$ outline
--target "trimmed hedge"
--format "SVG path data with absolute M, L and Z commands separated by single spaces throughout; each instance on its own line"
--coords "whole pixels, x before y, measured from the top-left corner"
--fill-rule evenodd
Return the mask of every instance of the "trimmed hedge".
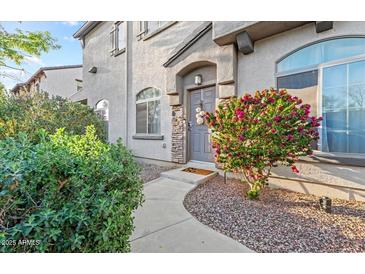
M 0 141 L 0 247 L 2 252 L 126 252 L 130 250 L 129 238 L 133 230 L 133 220 L 132 213 L 141 203 L 143 199 L 142 189 L 143 183 L 139 176 L 140 168 L 134 160 L 130 152 L 119 142 L 115 144 L 106 144 L 97 138 L 95 127 L 89 126 L 84 135 L 67 135 L 64 129 L 59 129 L 54 135 L 49 135 L 44 131 L 38 131 L 35 135 L 39 141 L 36 145 L 27 134 L 21 133 L 14 138 L 6 138 Z

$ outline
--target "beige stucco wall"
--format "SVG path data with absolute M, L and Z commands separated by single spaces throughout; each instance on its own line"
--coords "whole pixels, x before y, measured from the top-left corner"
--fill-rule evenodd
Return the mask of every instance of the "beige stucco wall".
M 187 73 L 196 68 L 211 65 L 216 66 L 216 76 L 215 80 L 217 84 L 217 90 L 218 97 L 223 98 L 233 96 L 235 95 L 236 80 L 237 72 L 237 66 L 236 61 L 237 59 L 235 46 L 233 44 L 224 46 L 218 46 L 212 39 L 212 30 L 210 30 L 206 33 L 189 48 L 184 52 L 166 68 L 167 78 L 166 84 L 168 93 L 173 94 L 175 91 L 175 95 L 170 96 L 170 104 L 173 105 L 183 104 L 184 89 L 182 79 Z
M 256 41 L 254 45 L 254 52 L 248 55 L 238 54 L 238 93 L 241 94 L 248 91 L 253 91 L 259 89 L 267 88 L 275 86 L 275 62 L 288 53 L 302 46 L 315 41 L 330 37 L 345 35 L 365 35 L 365 22 L 334 22 L 333 29 L 320 33 L 316 33 L 314 23 L 310 23 L 301 27 L 296 28 L 292 30 L 281 33 L 262 40 Z
M 335 198 L 339 198 L 353 200 L 353 199 L 365 201 L 365 169 L 364 167 L 338 165 L 322 163 L 313 163 L 299 162 L 296 165 L 300 171 L 300 175 L 293 174 L 290 169 L 285 167 L 279 167 L 273 170 L 273 176 L 270 180 L 271 185 L 281 187 L 308 194 L 315 194 L 319 196 L 323 195 Z M 283 179 L 282 177 L 290 179 L 292 180 Z M 357 189 L 364 189 L 363 192 Z
M 84 88 L 90 106 L 94 107 L 96 103 L 102 99 L 107 99 L 110 105 L 109 118 L 109 139 L 112 143 L 120 136 L 136 156 L 167 161 L 171 161 L 171 110 L 166 93 L 166 69 L 162 64 L 167 61 L 170 52 L 202 22 L 178 22 L 161 32 L 147 39 L 140 39 L 138 35 L 140 33 L 139 22 L 127 22 L 127 47 L 125 52 L 115 57 L 110 55 L 110 38 L 109 34 L 113 26 L 113 22 L 103 22 L 85 36 L 85 46 L 83 52 L 83 74 Z M 136 133 L 136 110 L 135 106 L 137 93 L 148 87 L 154 87 L 162 90 L 161 103 L 161 134 L 164 140 L 142 140 L 132 138 Z M 97 67 L 97 74 L 92 74 L 87 71 L 93 66 Z
M 309 43 L 326 38 L 331 37 L 345 35 L 365 35 L 365 22 L 334 22 L 334 26 L 331 30 L 316 34 L 314 22 L 283 33 L 261 40 L 255 42 L 255 49 L 253 53 L 248 55 L 238 54 L 238 94 L 243 95 L 244 93 L 275 86 L 275 64 L 280 58 L 294 50 Z M 273 178 L 270 181 L 272 185 L 279 186 L 306 193 L 312 193 L 318 195 L 326 195 L 339 198 L 365 200 L 365 167 L 359 167 L 318 163 L 314 164 L 312 163 L 300 162 L 297 166 L 300 171 L 300 175 L 298 176 L 292 173 L 290 169 L 285 167 L 275 169 L 273 175 L 285 178 L 296 179 L 316 182 L 316 184 L 303 183 L 302 181 L 296 181 Z M 364 191 L 348 190 L 335 186 L 346 186 L 364 189 Z M 321 186 L 320 183 L 333 185 L 333 187 Z
M 167 60 L 171 51 L 187 36 L 197 27 L 202 23 L 200 22 L 178 22 L 167 29 L 146 40 L 142 39 L 138 39 L 137 34 L 139 33 L 138 22 L 130 22 L 134 30 L 129 32 L 130 36 L 130 43 L 126 54 L 129 54 L 130 66 L 129 71 L 131 76 L 128 83 L 128 146 L 136 156 L 167 161 L 171 161 L 171 136 L 172 132 L 171 123 L 171 107 L 169 104 L 169 97 L 166 93 L 166 68 L 162 66 Z M 163 140 L 146 140 L 132 139 L 136 132 L 136 112 L 135 105 L 137 93 L 147 87 L 155 87 L 161 89 L 162 93 L 161 102 L 161 135 L 165 136 Z
M 101 99 L 109 99 L 110 107 L 110 129 L 109 136 L 112 143 L 120 136 L 137 157 L 147 158 L 165 161 L 171 161 L 172 112 L 171 101 L 180 104 L 184 102 L 183 86 L 191 84 L 189 72 L 206 61 L 216 65 L 217 97 L 225 97 L 220 94 L 235 94 L 236 86 L 238 95 L 275 85 L 275 62 L 284 55 L 308 43 L 328 37 L 344 35 L 365 35 L 365 22 L 335 22 L 332 30 L 317 34 L 313 23 L 261 40 L 256 41 L 254 54 L 245 55 L 238 53 L 234 44 L 220 47 L 211 40 L 214 30 L 208 32 L 166 68 L 163 65 L 168 59 L 173 51 L 180 43 L 204 22 L 178 22 L 161 32 L 147 39 L 139 39 L 139 22 L 128 22 L 128 40 L 126 52 L 115 57 L 110 55 L 110 39 L 109 35 L 113 22 L 106 22 L 101 24 L 88 34 L 85 39 L 83 76 L 84 80 L 84 89 L 88 97 L 88 104 L 94 106 Z M 364 199 L 365 191 L 349 191 L 337 186 L 346 186 L 365 189 L 365 168 L 323 163 L 317 163 L 299 162 L 298 167 L 301 172 L 299 176 L 292 173 L 289 168 L 278 168 L 273 171 L 275 177 L 270 180 L 273 185 L 284 187 L 298 191 L 343 198 L 358 199 Z M 136 132 L 136 112 L 135 103 L 137 93 L 148 87 L 158 88 L 162 91 L 161 102 L 161 134 L 164 140 L 142 140 L 133 138 Z M 95 74 L 87 73 L 92 66 L 96 66 L 99 71 Z M 211 72 L 205 76 L 207 81 L 214 81 L 214 76 Z M 332 184 L 333 186 L 320 186 L 321 183 Z M 177 81 L 177 75 L 181 76 L 181 82 Z M 178 92 L 179 84 L 183 87 Z
M 113 26 L 113 22 L 102 22 L 85 37 L 85 46 L 83 52 L 83 83 L 85 92 L 87 95 L 88 106 L 94 107 L 100 100 L 105 99 L 109 101 L 109 141 L 114 142 L 119 138 L 125 139 L 126 128 L 124 123 L 125 115 L 125 95 L 126 91 L 125 72 L 125 54 L 121 54 L 115 57 L 110 55 L 111 46 L 109 34 Z M 97 73 L 89 73 L 88 70 L 94 66 L 97 68 Z
M 51 95 L 57 95 L 65 98 L 69 98 L 72 95 L 77 92 L 77 87 L 75 79 L 79 79 L 82 80 L 82 67 L 78 68 L 57 69 L 53 70 L 45 70 L 45 76 L 42 76 L 40 83 L 40 90 L 47 91 Z

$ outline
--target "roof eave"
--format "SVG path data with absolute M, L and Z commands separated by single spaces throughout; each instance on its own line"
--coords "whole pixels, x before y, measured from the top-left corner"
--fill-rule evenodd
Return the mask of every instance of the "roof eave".
M 99 24 L 102 22 L 100 21 L 88 21 L 82 25 L 73 35 L 74 38 L 76 39 L 80 39 L 86 35 Z
M 48 70 L 56 70 L 67 69 L 78 68 L 82 68 L 83 65 L 82 64 L 79 64 L 75 65 L 71 65 L 55 66 L 45 67 L 41 67 L 25 82 L 16 84 L 16 85 L 11 91 L 15 90 L 18 86 L 23 86 L 27 85 L 32 82 L 32 80 L 36 78 L 39 74 Z

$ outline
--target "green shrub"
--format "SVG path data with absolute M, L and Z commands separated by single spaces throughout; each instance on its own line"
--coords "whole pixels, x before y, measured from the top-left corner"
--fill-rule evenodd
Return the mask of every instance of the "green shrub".
M 219 105 L 217 110 L 213 113 L 205 113 L 206 122 L 211 131 L 212 146 L 215 150 L 215 160 L 220 163 L 224 170 L 240 174 L 241 180 L 249 184 L 250 188 L 247 194 L 249 198 L 257 198 L 262 188 L 266 185 L 273 166 L 282 165 L 291 166 L 293 172 L 299 172 L 295 165 L 299 157 L 312 154 L 312 144 L 319 139 L 318 128 L 322 118 L 310 117 L 310 105 L 304 104 L 300 98 L 290 95 L 285 90 L 277 91 L 273 89 L 269 90 L 258 91 L 253 95 L 247 94 L 240 98 L 232 98 L 229 102 Z
M 26 134 L 20 133 L 14 138 L 7 138 L 0 141 L 0 237 L 1 243 L 0 247 L 2 252 L 126 252 L 130 249 L 129 238 L 133 230 L 133 222 L 132 211 L 136 209 L 143 199 L 142 190 L 143 184 L 139 176 L 140 169 L 134 160 L 130 152 L 119 142 L 115 144 L 107 144 L 96 138 L 95 127 L 87 127 L 85 135 L 66 135 L 64 129 L 60 129 L 54 134 L 49 136 L 45 131 L 37 131 L 38 143 L 32 142 Z
M 65 128 L 65 132 L 71 134 L 84 134 L 87 125 L 92 125 L 95 127 L 97 136 L 105 141 L 106 137 L 105 126 L 103 121 L 99 115 L 95 113 L 93 109 L 88 106 L 76 102 L 72 102 L 59 96 L 50 98 L 46 92 L 32 93 L 32 95 L 14 96 L 4 97 L 0 102 L 0 139 L 17 135 L 20 132 L 26 132 L 29 138 L 33 140 L 38 129 L 43 129 L 52 134 L 59 128 Z

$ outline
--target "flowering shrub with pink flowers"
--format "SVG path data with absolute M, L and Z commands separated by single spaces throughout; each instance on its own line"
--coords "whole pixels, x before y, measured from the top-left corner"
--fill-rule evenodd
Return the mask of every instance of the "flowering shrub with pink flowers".
M 299 172 L 294 164 L 299 157 L 312 154 L 312 143 L 319 139 L 318 128 L 321 119 L 310 115 L 310 105 L 304 104 L 298 97 L 292 96 L 285 90 L 278 91 L 271 89 L 269 90 L 258 91 L 253 95 L 247 94 L 239 98 L 232 98 L 226 103 L 219 105 L 215 113 L 206 113 L 205 120 L 212 133 L 211 136 L 212 146 L 215 151 L 215 160 L 224 170 L 240 174 L 242 181 L 249 183 L 250 189 L 247 193 L 249 198 L 257 198 L 261 190 L 267 183 L 271 168 L 278 165 L 291 166 L 293 172 Z

